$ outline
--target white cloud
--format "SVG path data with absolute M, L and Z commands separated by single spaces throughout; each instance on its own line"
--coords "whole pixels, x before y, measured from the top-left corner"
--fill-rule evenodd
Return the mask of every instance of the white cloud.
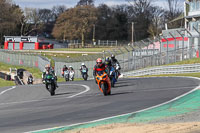
M 12 1 L 18 5 L 23 8 L 27 7 L 34 8 L 47 8 L 51 9 L 53 6 L 60 5 L 65 5 L 67 7 L 72 7 L 76 5 L 76 3 L 80 0 L 14 0 Z
M 13 0 L 13 2 L 20 6 L 22 8 L 28 7 L 33 8 L 46 8 L 50 9 L 54 6 L 59 5 L 64 5 L 68 8 L 70 7 L 74 7 L 77 3 L 80 0 Z M 95 1 L 95 5 L 98 6 L 98 5 L 103 3 L 109 6 L 124 4 L 126 4 L 130 5 L 130 3 L 125 0 L 93 0 Z M 164 7 L 165 9 L 166 5 L 166 0 L 154 0 L 154 4 L 158 6 Z M 183 1 L 185 0 L 181 0 L 179 1 Z M 181 6 L 183 6 L 182 4 Z
M 120 2 L 110 1 L 105 1 L 107 2 L 102 2 L 105 4 L 109 6 L 119 5 L 123 4 L 127 4 L 127 2 L 119 1 Z
M 101 4 L 102 4 L 102 3 L 107 5 L 110 6 L 119 5 L 123 4 L 127 4 L 129 3 L 124 0 L 100 0 L 98 1 L 98 0 L 94 2 L 98 5 Z

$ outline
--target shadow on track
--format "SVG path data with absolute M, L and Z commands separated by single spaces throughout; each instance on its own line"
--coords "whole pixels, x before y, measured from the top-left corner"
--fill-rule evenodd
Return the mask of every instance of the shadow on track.
M 70 93 L 57 93 L 59 94 L 55 94 L 55 96 L 63 95 L 72 94 Z
M 131 86 L 135 86 L 135 84 L 133 83 L 128 82 L 126 83 L 119 83 L 121 82 L 117 83 L 116 84 L 114 88 L 117 88 Z
M 129 91 L 131 92 L 120 92 L 111 94 L 111 96 L 118 95 L 122 95 L 126 94 L 135 93 L 133 92 Z

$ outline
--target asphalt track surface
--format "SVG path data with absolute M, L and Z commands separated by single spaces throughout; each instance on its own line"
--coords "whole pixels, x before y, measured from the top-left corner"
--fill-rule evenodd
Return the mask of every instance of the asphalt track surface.
M 160 77 L 158 78 L 147 78 L 125 79 L 119 79 L 114 88 L 112 88 L 112 94 L 109 96 L 104 96 L 99 90 L 94 80 L 88 81 L 76 81 L 64 83 L 60 83 L 55 96 L 50 96 L 46 89 L 44 85 L 17 86 L 16 88 L 14 87 L 0 88 L 0 133 L 17 133 L 26 132 L 48 128 L 86 122 L 99 119 L 123 114 L 137 111 L 157 105 L 168 101 L 173 99 L 178 96 L 182 95 L 193 89 L 199 85 L 200 81 L 196 79 L 191 78 L 171 77 Z

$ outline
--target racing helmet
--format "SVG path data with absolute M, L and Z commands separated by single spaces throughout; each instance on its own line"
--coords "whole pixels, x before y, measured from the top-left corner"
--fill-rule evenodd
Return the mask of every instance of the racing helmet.
M 45 64 L 45 69 L 48 70 L 50 70 L 50 65 L 48 63 L 46 66 Z
M 105 64 L 108 65 L 110 60 L 109 57 L 106 57 L 105 60 Z
M 112 59 L 115 59 L 115 55 L 113 53 L 111 56 Z
M 83 64 L 82 62 L 81 66 L 85 66 L 84 62 Z
M 105 61 L 109 61 L 110 58 L 107 56 L 105 59 Z
M 103 65 L 102 64 L 102 60 L 103 59 L 99 58 L 96 60 L 96 64 L 99 66 Z

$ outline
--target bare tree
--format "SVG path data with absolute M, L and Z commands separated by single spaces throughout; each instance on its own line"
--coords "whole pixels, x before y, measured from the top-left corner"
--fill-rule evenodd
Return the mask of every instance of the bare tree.
M 94 5 L 94 0 L 79 0 L 79 3 L 78 1 L 77 6 L 84 5 L 82 6 L 87 5 Z
M 52 11 L 52 20 L 55 21 L 57 20 L 55 19 L 57 19 L 59 15 L 63 13 L 67 10 L 65 6 L 61 5 L 62 6 L 53 6 Z
M 49 9 L 39 9 L 39 15 L 42 22 L 43 23 L 50 23 L 48 22 L 52 21 L 52 11 Z
M 23 16 L 22 13 L 21 9 L 16 5 L 11 3 L 11 1 L 5 0 L 0 0 L 0 41 L 2 44 L 3 40 L 3 36 L 6 35 L 18 35 L 20 30 L 19 31 L 20 23 L 20 18 Z
M 169 17 L 172 18 L 177 17 L 177 13 L 178 14 L 181 12 L 180 5 L 182 1 L 180 0 L 166 0 L 169 10 Z
M 129 23 L 134 22 L 135 24 L 134 29 L 135 33 L 135 37 L 134 35 L 135 40 L 139 40 L 145 38 L 147 38 L 149 36 L 149 32 L 147 30 L 151 22 L 152 17 L 151 19 L 152 13 L 151 14 L 152 6 L 152 0 L 128 0 L 131 5 L 127 10 L 129 11 L 128 15 L 129 21 Z M 130 35 L 130 30 L 129 33 Z
M 165 14 L 166 22 L 168 22 L 180 16 L 183 12 L 183 11 L 180 7 L 182 6 L 180 6 L 182 1 L 180 0 L 166 0 L 167 6 L 168 4 L 168 9 Z M 174 21 L 173 23 L 169 23 L 168 26 L 170 28 L 176 28 L 181 26 L 182 24 L 182 20 L 177 20 L 179 21 Z
M 24 34 L 27 35 L 28 35 L 34 32 L 35 32 L 34 35 L 37 35 L 40 30 L 42 30 L 43 26 L 41 19 L 42 15 L 39 13 L 39 9 L 33 8 L 25 8 L 25 16 L 27 21 L 25 22 L 29 24 L 30 30 L 26 33 Z
M 154 37 L 158 35 L 160 32 L 161 34 L 162 27 L 163 29 L 164 23 L 163 24 L 164 20 L 164 13 L 165 13 L 164 9 L 163 9 L 160 7 L 154 6 L 156 7 L 151 7 L 151 22 L 149 26 L 148 31 L 152 37 Z

